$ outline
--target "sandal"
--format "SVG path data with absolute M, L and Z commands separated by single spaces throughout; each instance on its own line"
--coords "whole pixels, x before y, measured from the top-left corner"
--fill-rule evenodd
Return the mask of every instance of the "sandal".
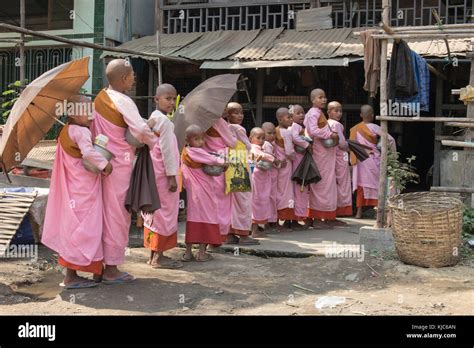
M 61 283 L 60 286 L 61 286 L 68 290 L 78 289 L 82 289 L 89 288 L 97 287 L 98 284 L 95 281 L 87 279 L 86 280 L 82 280 L 69 284 L 65 285 L 67 284 Z
M 240 239 L 237 236 L 233 235 L 228 235 L 226 241 L 223 243 L 226 245 L 235 244 L 239 244 Z
M 133 276 L 126 272 L 124 272 L 118 277 L 114 279 L 106 280 L 108 279 L 103 278 L 102 283 L 108 285 L 119 284 L 126 283 L 130 283 L 136 280 L 135 279 Z
M 183 254 L 181 257 L 181 261 L 184 262 L 190 262 L 195 261 L 195 259 L 194 255 L 190 255 L 192 256 L 190 258 L 186 258 L 186 254 Z
M 178 269 L 183 267 L 183 264 L 180 262 L 175 260 L 171 260 L 166 263 L 162 264 L 151 264 L 152 268 L 155 269 Z
M 199 255 L 196 255 L 195 260 L 198 262 L 207 262 L 213 260 L 214 258 L 213 256 L 207 253 L 204 253 L 205 257 L 202 259 L 199 258 Z

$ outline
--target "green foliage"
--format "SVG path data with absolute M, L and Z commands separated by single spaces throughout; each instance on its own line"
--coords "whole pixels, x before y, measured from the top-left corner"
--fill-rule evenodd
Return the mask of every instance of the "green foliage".
M 399 192 L 403 191 L 408 183 L 419 183 L 419 176 L 416 172 L 416 169 L 411 163 L 416 160 L 416 156 L 412 156 L 407 158 L 406 159 L 408 163 L 399 162 L 400 152 L 394 152 L 389 150 L 387 158 L 387 176 L 393 178 L 394 183 L 396 188 Z
M 468 235 L 474 235 L 474 208 L 465 208 L 463 216 L 463 234 Z
M 20 95 L 22 88 L 20 81 L 16 81 L 9 84 L 6 90 L 2 92 L 0 98 L 4 101 L 1 103 L 0 112 L 1 115 L 0 120 L 0 124 L 4 124 L 10 114 L 12 108 L 15 103 L 18 99 Z M 28 85 L 28 80 L 25 80 L 25 85 Z

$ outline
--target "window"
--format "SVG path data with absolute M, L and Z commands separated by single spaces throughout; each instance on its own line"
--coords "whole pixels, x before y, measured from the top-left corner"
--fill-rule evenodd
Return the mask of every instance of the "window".
M 25 25 L 27 29 L 34 30 L 46 30 L 69 29 L 73 29 L 73 21 L 70 17 L 71 13 L 70 11 L 74 10 L 74 0 L 25 0 Z M 0 8 L 0 22 L 4 22 L 13 25 L 20 26 L 20 1 L 16 0 L 14 1 L 4 2 Z

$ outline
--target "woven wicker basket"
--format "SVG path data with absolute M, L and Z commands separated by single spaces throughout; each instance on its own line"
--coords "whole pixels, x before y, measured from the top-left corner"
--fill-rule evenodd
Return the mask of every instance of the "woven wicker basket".
M 425 267 L 441 267 L 455 265 L 459 260 L 459 249 L 461 245 L 461 234 L 463 214 L 463 206 L 461 201 L 453 197 L 438 193 L 430 192 L 418 192 L 414 193 L 400 194 L 389 198 L 388 205 L 391 213 L 393 234 L 396 250 L 401 260 L 405 263 Z

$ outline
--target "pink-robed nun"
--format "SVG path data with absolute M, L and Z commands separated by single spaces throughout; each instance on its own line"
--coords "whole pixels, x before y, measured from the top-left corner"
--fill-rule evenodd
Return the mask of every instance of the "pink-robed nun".
M 103 255 L 102 244 L 103 208 L 101 175 L 88 172 L 83 165 L 83 160 L 86 160 L 101 171 L 107 166 L 108 161 L 93 148 L 91 131 L 86 127 L 68 123 L 61 131 L 58 140 L 50 188 L 42 237 L 42 243 L 59 254 L 59 264 L 69 269 L 102 275 L 102 265 Z
M 233 148 L 236 146 L 237 138 L 234 132 L 229 128 L 228 124 L 222 117 L 215 122 L 213 126 L 206 131 L 205 136 L 205 143 L 204 148 L 205 150 L 223 155 L 227 155 L 227 148 Z M 225 175 L 222 174 L 216 178 L 217 185 L 215 189 L 215 193 L 217 198 L 219 215 L 218 214 L 220 231 L 223 242 L 227 237 L 231 222 L 231 195 L 225 193 Z

